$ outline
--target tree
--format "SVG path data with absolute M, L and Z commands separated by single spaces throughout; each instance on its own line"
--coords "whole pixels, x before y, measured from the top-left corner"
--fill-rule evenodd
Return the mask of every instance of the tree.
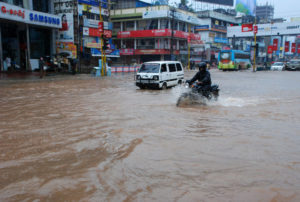
M 194 12 L 194 8 L 193 10 L 192 5 L 191 3 L 190 5 L 188 0 L 180 0 L 182 1 L 178 4 L 178 8 L 184 10 L 192 12 Z

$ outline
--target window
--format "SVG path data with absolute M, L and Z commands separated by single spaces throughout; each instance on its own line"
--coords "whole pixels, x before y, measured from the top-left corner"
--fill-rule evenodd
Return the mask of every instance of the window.
M 44 12 L 48 13 L 49 11 L 49 4 L 48 0 L 33 0 L 33 10 L 38 11 Z
M 147 63 L 149 64 L 145 63 L 147 64 L 143 64 L 140 69 L 139 72 L 142 73 L 159 73 L 159 69 L 160 65 L 155 63 Z
M 182 68 L 180 64 L 178 63 L 176 63 L 177 71 L 182 71 Z
M 250 59 L 250 54 L 236 53 L 235 52 L 234 57 L 237 59 Z
M 160 25 L 160 29 L 168 29 L 169 27 L 169 19 L 162 19 Z
M 169 67 L 169 71 L 172 72 L 176 72 L 176 68 L 175 64 L 170 64 L 168 65 Z
M 161 72 L 167 72 L 167 69 L 166 64 L 162 64 L 161 67 Z
M 17 5 L 15 6 L 23 7 L 23 0 L 1 0 L 0 2 L 4 2 L 10 4 Z
M 134 21 L 126 21 L 128 22 L 124 22 L 124 31 L 130 31 L 134 30 Z

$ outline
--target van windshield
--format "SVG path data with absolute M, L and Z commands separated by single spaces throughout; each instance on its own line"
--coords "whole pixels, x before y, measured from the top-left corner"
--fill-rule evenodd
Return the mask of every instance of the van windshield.
M 139 72 L 142 73 L 159 73 L 160 68 L 160 64 L 154 63 L 149 64 L 151 63 L 147 64 L 143 64 L 140 69 Z

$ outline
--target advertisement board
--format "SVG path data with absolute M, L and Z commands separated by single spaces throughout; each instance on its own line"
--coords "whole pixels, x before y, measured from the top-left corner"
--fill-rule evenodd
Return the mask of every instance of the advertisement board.
M 296 52 L 296 43 L 292 43 L 292 47 L 291 52 L 294 53 Z
M 290 43 L 291 42 L 287 41 L 285 43 L 285 52 L 289 52 L 290 47 Z
M 134 55 L 134 49 L 120 49 L 120 55 Z
M 278 50 L 278 46 L 279 40 L 277 39 L 273 39 L 273 51 L 277 51 Z
M 196 1 L 205 2 L 215 4 L 230 6 L 233 6 L 234 5 L 234 1 L 232 0 L 194 0 Z
M 167 18 L 167 17 L 171 18 L 172 15 L 170 11 L 168 10 L 157 10 L 155 11 L 147 11 L 143 12 L 143 19 L 161 18 Z M 182 21 L 193 24 L 197 25 L 201 25 L 202 24 L 200 19 L 196 17 L 187 15 L 183 13 L 179 12 L 175 12 L 174 14 L 174 18 L 177 20 Z
M 54 12 L 60 16 L 62 25 L 61 29 L 59 29 L 56 36 L 57 36 L 57 41 L 62 42 L 74 42 L 74 24 L 73 9 L 74 5 L 72 0 L 55 0 L 54 3 Z
M 236 0 L 236 11 L 239 13 L 243 13 L 243 14 L 255 16 L 256 14 L 256 0 Z
M 257 36 L 275 36 L 279 34 L 280 35 L 295 35 L 300 34 L 300 22 L 286 22 L 288 23 L 284 23 L 264 24 L 257 24 L 258 30 Z M 232 27 L 228 27 L 227 30 L 227 37 L 233 37 L 234 34 L 237 37 L 253 37 L 255 33 L 251 32 L 242 32 L 242 30 L 241 26 L 234 26 Z
M 158 29 L 156 30 L 146 30 L 128 31 L 118 32 L 117 38 L 133 38 L 152 37 L 167 37 L 172 35 L 172 31 L 169 29 Z M 180 31 L 176 30 L 176 32 L 174 29 L 174 37 L 188 39 L 189 35 L 192 41 L 193 40 L 201 40 L 201 35 L 197 34 Z

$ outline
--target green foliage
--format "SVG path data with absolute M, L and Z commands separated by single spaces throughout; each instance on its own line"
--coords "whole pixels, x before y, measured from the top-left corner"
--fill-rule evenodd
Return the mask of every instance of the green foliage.
M 249 11 L 243 4 L 240 3 L 236 5 L 236 11 L 247 14 L 248 16 L 250 12 Z

